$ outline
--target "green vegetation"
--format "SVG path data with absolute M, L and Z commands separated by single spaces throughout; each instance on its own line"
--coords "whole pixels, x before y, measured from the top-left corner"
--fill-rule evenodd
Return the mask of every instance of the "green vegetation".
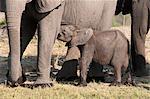
M 130 15 L 129 14 L 124 16 L 125 15 L 120 14 L 118 15 L 113 17 L 112 26 L 115 27 L 124 26 L 122 25 L 126 26 L 129 26 L 131 23 Z
M 6 20 L 0 20 L 0 27 L 4 26 L 5 24 L 6 26 Z

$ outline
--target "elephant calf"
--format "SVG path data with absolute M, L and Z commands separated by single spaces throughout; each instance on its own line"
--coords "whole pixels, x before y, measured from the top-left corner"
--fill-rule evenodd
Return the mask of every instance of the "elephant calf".
M 80 58 L 80 81 L 81 79 L 80 85 L 85 86 L 87 85 L 86 78 L 87 80 L 87 75 L 88 67 L 92 60 L 102 65 L 106 65 L 108 64 L 114 67 L 115 75 L 115 79 L 113 83 L 110 85 L 116 85 L 121 83 L 122 82 L 121 78 L 121 74 L 122 70 L 125 71 L 127 71 L 128 66 L 129 62 L 129 44 L 128 39 L 124 36 L 122 32 L 118 30 L 114 30 L 99 32 L 101 31 L 93 31 L 93 30 L 89 28 L 79 29 L 78 28 L 71 25 L 63 25 L 61 28 L 61 32 L 58 36 L 58 39 L 65 42 L 69 42 L 69 45 L 67 45 L 71 48 L 68 51 L 66 58 L 69 59 L 70 59 L 71 56 L 74 56 L 74 58 Z M 128 80 L 131 80 L 130 72 L 128 72 L 127 75 Z M 71 55 L 74 54 L 76 55 Z

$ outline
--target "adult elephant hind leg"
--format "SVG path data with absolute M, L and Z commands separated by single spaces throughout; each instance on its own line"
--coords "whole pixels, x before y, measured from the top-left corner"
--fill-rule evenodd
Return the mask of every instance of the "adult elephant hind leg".
M 22 13 L 25 8 L 26 0 L 21 0 L 23 1 L 17 0 L 6 0 L 6 16 L 8 28 L 9 45 L 10 51 L 8 58 L 8 65 L 9 69 L 8 76 L 8 80 L 12 86 L 14 86 L 18 83 L 22 83 L 22 70 L 20 62 L 20 27 L 21 17 Z
M 56 38 L 57 33 L 60 26 L 58 25 L 60 25 L 63 11 L 64 5 L 62 5 L 57 9 L 55 9 L 46 16 L 41 20 L 39 22 L 38 33 L 39 31 L 38 52 L 38 77 L 35 83 L 35 87 L 44 85 L 48 85 L 50 88 L 51 83 L 50 74 L 50 69 L 51 57 L 53 45 Z
M 148 7 L 144 5 L 146 2 L 142 0 L 139 2 L 135 2 L 132 7 L 133 7 L 132 16 L 132 20 L 131 41 L 131 48 L 132 60 L 133 68 L 135 75 L 136 76 L 140 76 L 138 77 L 148 75 L 148 70 L 147 72 L 146 67 L 145 50 L 145 38 L 149 28 L 148 27 L 148 17 L 149 13 L 148 11 Z

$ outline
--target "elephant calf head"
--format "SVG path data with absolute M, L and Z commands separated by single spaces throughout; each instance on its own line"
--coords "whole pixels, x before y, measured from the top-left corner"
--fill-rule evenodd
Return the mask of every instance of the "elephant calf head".
M 80 51 L 78 47 L 77 46 L 86 44 L 87 41 L 91 38 L 93 34 L 93 30 L 91 28 L 87 28 L 79 29 L 78 27 L 70 25 L 64 25 L 62 26 L 61 27 L 61 31 L 58 35 L 57 39 L 63 41 L 63 42 L 67 42 L 67 44 L 69 47 L 68 52 L 66 58 L 66 60 L 77 59 L 81 58 L 80 57 Z

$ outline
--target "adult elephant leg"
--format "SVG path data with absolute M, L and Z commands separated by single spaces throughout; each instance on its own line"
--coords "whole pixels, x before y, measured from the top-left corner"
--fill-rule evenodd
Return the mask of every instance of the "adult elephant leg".
M 104 5 L 101 19 L 101 25 L 100 30 L 102 31 L 110 29 L 112 25 L 112 20 L 115 13 L 115 12 L 117 1 L 113 1 L 113 0 L 112 1 L 108 0 L 109 1 L 106 0 L 104 3 Z
M 22 81 L 22 70 L 20 62 L 20 27 L 21 17 L 22 13 L 25 8 L 26 0 L 6 0 L 6 16 L 8 27 L 9 44 L 10 51 L 8 60 L 9 74 L 8 80 L 12 82 L 12 84 L 15 84 L 17 81 L 17 83 L 21 83 Z
M 52 11 L 45 17 L 41 20 L 39 22 L 38 33 L 39 31 L 38 52 L 38 77 L 35 83 L 36 85 L 41 84 L 50 84 L 51 82 L 50 77 L 49 79 L 50 75 L 50 69 L 51 57 L 53 45 L 57 34 L 60 31 L 58 31 L 60 27 L 61 20 L 64 7 L 64 4 L 60 4 L 62 5 L 57 8 L 59 9 L 55 9 Z
M 131 30 L 132 28 L 131 35 L 131 49 L 132 59 L 133 69 L 135 73 L 136 76 L 142 76 L 147 75 L 146 67 L 145 52 L 145 38 L 148 31 L 148 8 L 143 0 L 138 1 L 140 2 L 134 2 L 133 6 L 132 19 L 132 26 Z

